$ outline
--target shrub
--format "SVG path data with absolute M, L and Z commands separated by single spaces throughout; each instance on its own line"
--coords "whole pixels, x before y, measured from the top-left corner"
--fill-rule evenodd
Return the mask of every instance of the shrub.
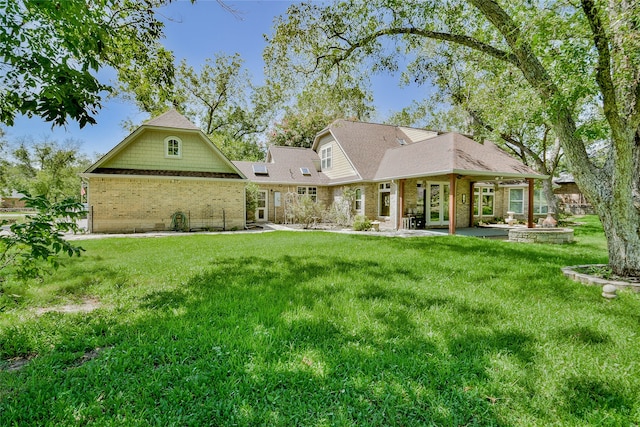
M 366 231 L 371 229 L 371 221 L 365 216 L 361 215 L 357 215 L 354 220 L 353 227 L 355 231 Z
M 33 278 L 40 277 L 45 271 L 43 260 L 53 268 L 57 268 L 60 263 L 58 255 L 61 251 L 69 256 L 79 255 L 83 249 L 70 243 L 63 238 L 63 233 L 80 231 L 76 222 L 83 214 L 83 205 L 70 198 L 60 202 L 52 202 L 43 196 L 32 196 L 27 193 L 23 199 L 27 207 L 36 209 L 35 215 L 27 215 L 24 222 L 11 224 L 9 233 L 0 235 L 0 279 L 5 275 L 11 273 L 21 278 Z M 6 221 L 1 221 L 0 225 L 5 225 Z

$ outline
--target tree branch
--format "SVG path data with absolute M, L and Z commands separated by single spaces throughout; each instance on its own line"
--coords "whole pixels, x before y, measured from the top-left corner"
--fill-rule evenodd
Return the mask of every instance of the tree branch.
M 610 66 L 611 62 L 611 54 L 609 46 L 609 41 L 596 7 L 592 0 L 581 0 L 583 10 L 591 28 L 596 49 L 598 53 L 598 61 L 596 67 L 596 80 L 603 96 L 603 107 L 604 113 L 608 120 L 614 133 L 622 132 L 624 127 L 623 119 L 619 116 L 615 89 L 611 74 Z M 621 139 L 614 137 L 614 142 Z
M 336 64 L 345 60 L 356 50 L 370 43 L 379 38 L 396 35 L 413 35 L 432 39 L 436 40 L 452 42 L 487 54 L 495 58 L 512 64 L 518 66 L 518 60 L 516 56 L 508 52 L 503 51 L 469 36 L 424 30 L 413 27 L 405 28 L 387 28 L 379 30 L 370 35 L 355 42 L 348 42 L 349 48 L 339 48 L 345 52 L 342 55 L 333 57 L 333 63 Z

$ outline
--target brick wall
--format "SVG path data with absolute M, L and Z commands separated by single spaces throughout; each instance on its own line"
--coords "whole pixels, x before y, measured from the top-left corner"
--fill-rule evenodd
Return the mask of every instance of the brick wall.
M 245 216 L 244 181 L 231 181 L 199 179 L 128 177 L 91 177 L 89 181 L 88 202 L 90 211 L 89 224 L 93 233 L 113 233 L 120 232 L 129 233 L 171 229 L 172 216 L 179 211 L 184 213 L 190 220 L 190 227 L 197 229 L 203 228 L 222 229 L 245 228 Z

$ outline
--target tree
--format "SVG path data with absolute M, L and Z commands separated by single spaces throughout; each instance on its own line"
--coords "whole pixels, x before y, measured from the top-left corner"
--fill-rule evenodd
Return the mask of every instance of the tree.
M 28 140 L 22 140 L 12 152 L 13 162 L 9 162 L 5 169 L 7 186 L 17 190 L 25 190 L 32 194 L 41 195 L 50 200 L 59 201 L 69 198 L 78 201 L 80 197 L 80 182 L 77 175 L 90 165 L 90 160 L 79 152 L 79 143 L 70 139 L 61 144 L 54 141 L 44 141 L 36 143 Z
M 237 53 L 233 55 L 216 54 L 214 58 L 207 59 L 204 65 L 198 71 L 183 60 L 176 69 L 175 79 L 170 85 L 160 86 L 149 80 L 149 72 L 138 72 L 121 81 L 119 88 L 121 95 L 136 102 L 140 109 L 149 113 L 153 116 L 165 111 L 169 108 L 175 108 L 198 125 L 209 138 L 232 160 L 258 160 L 264 156 L 263 148 L 259 145 L 257 138 L 266 128 L 267 119 L 270 112 L 269 101 L 265 101 L 265 90 L 252 85 L 249 73 L 243 66 L 243 59 Z
M 80 127 L 95 123 L 95 115 L 100 107 L 103 93 L 111 91 L 111 87 L 100 82 L 96 74 L 101 68 L 110 67 L 116 70 L 121 77 L 141 70 L 159 70 L 152 77 L 157 84 L 168 84 L 173 77 L 172 68 L 162 67 L 163 62 L 155 60 L 167 54 L 157 42 L 162 36 L 163 24 L 156 18 L 155 9 L 168 1 L 162 0 L 107 0 L 99 2 L 88 2 L 82 0 L 49 1 L 31 0 L 3 1 L 0 6 L 0 61 L 3 71 L 0 77 L 0 122 L 12 125 L 16 114 L 36 115 L 56 125 L 65 125 L 69 119 L 79 121 Z
M 582 0 L 577 4 L 562 1 L 532 2 L 500 2 L 493 0 L 452 0 L 445 7 L 438 1 L 408 2 L 376 0 L 364 2 L 342 2 L 323 7 L 310 4 L 292 5 L 286 18 L 280 19 L 271 42 L 275 57 L 287 63 L 287 56 L 306 59 L 308 71 L 337 68 L 347 73 L 367 59 L 374 71 L 393 70 L 399 66 L 397 59 L 400 53 L 411 58 L 416 68 L 429 66 L 429 58 L 422 55 L 423 44 L 437 42 L 442 50 L 455 45 L 497 61 L 520 75 L 542 104 L 552 130 L 559 141 L 571 172 L 603 223 L 608 244 L 609 261 L 614 273 L 622 275 L 640 275 L 640 91 L 640 3 L 627 0 L 602 1 Z M 598 164 L 589 155 L 590 138 L 578 131 L 578 123 L 590 112 L 584 109 L 599 109 L 609 127 L 607 156 L 604 164 Z M 595 99 L 597 103 L 582 103 L 586 96 Z M 480 61 L 478 68 L 487 66 Z
M 368 91 L 360 87 L 359 82 L 341 80 L 333 84 L 328 84 L 321 80 L 315 80 L 306 86 L 300 93 L 295 95 L 295 105 L 285 107 L 285 111 L 282 119 L 274 124 L 272 128 L 268 133 L 268 140 L 269 144 L 311 148 L 316 134 L 335 120 L 340 118 L 362 120 L 368 119 L 373 109 L 371 105 L 372 97 Z
M 46 270 L 43 262 L 54 268 L 58 268 L 60 264 L 59 253 L 65 253 L 70 257 L 74 255 L 79 256 L 84 249 L 71 243 L 63 238 L 63 233 L 80 231 L 76 221 L 83 213 L 81 204 L 69 199 L 59 202 L 51 202 L 43 196 L 33 197 L 27 193 L 23 199 L 27 207 L 35 209 L 36 214 L 27 216 L 26 221 L 12 224 L 9 233 L 0 233 L 0 285 L 8 275 L 14 274 L 21 279 L 40 277 Z M 6 225 L 6 221 L 1 221 L 0 226 Z

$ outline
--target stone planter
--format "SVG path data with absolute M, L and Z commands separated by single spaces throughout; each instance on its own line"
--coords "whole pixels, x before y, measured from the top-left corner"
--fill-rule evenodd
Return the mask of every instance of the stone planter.
M 528 243 L 540 243 L 563 244 L 573 242 L 574 230 L 567 228 L 515 228 L 509 230 L 509 241 Z

